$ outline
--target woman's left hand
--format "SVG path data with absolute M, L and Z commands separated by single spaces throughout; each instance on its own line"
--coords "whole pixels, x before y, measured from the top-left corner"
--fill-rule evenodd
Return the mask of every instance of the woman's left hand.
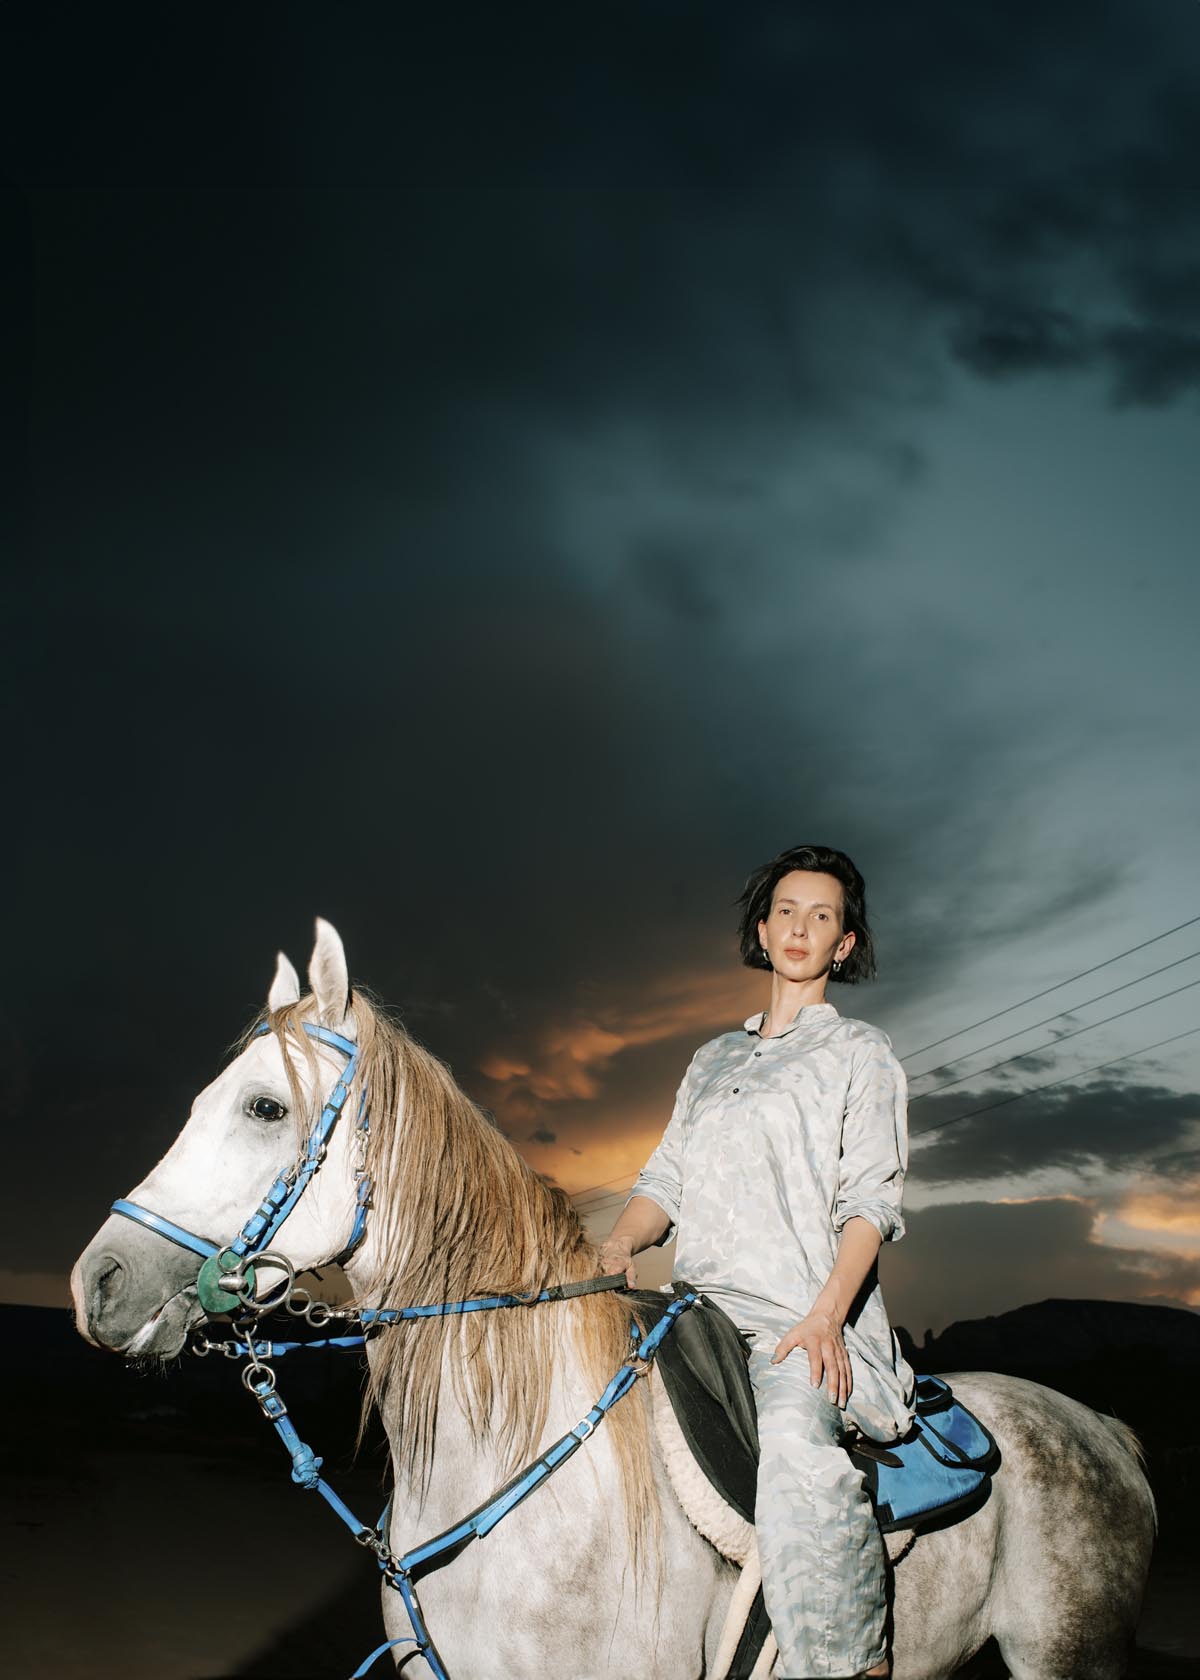
M 779 1363 L 798 1347 L 808 1354 L 811 1383 L 817 1387 L 824 1379 L 829 1399 L 843 1409 L 852 1390 L 852 1375 L 849 1357 L 838 1320 L 832 1313 L 815 1310 L 789 1330 L 779 1342 L 772 1357 L 772 1364 Z

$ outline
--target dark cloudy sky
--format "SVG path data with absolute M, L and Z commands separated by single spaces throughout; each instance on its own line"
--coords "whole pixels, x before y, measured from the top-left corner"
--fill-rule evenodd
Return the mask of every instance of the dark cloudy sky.
M 730 906 L 751 866 L 808 839 L 847 849 L 867 876 L 882 978 L 832 1000 L 890 1031 L 913 1082 L 909 1236 L 884 1258 L 892 1317 L 916 1330 L 1058 1294 L 1200 1302 L 1200 1034 L 1146 1050 L 1200 1023 L 1196 869 L 1200 393 L 1200 12 L 1189 4 L 640 5 L 417 8 L 283 6 L 126 14 L 47 6 L 4 28 L 2 194 L 5 497 L 8 913 L 2 1068 L 6 1114 L 4 1295 L 49 1302 L 112 1199 L 143 1176 L 265 992 L 278 946 L 305 962 L 315 912 L 339 925 L 356 974 L 396 1006 L 542 1170 L 582 1197 L 599 1232 L 658 1135 L 694 1046 L 762 1004 L 761 981 L 737 965 Z M 949 1036 L 1066 979 L 1072 983 L 965 1036 Z

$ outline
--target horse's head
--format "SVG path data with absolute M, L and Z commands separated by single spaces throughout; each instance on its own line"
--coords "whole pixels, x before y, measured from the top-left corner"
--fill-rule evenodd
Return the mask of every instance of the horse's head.
M 311 994 L 302 1000 L 297 972 L 281 952 L 267 999 L 267 1019 L 216 1079 L 195 1098 L 189 1119 L 167 1153 L 98 1231 L 75 1265 L 71 1280 L 78 1329 L 90 1342 L 133 1356 L 173 1357 L 182 1347 L 189 1329 L 206 1315 L 196 1285 L 207 1256 L 233 1245 L 241 1251 L 269 1248 L 286 1256 L 297 1273 L 331 1261 L 348 1249 L 355 1212 L 355 1172 L 362 1167 L 362 1134 L 356 1129 L 357 1091 L 338 1113 L 356 1035 L 344 949 L 335 928 L 320 919 L 309 971 Z M 256 1285 L 260 1296 L 279 1282 L 282 1274 L 261 1266 Z M 307 1181 L 294 1204 L 286 1192 L 298 1175 Z M 304 1174 L 305 1156 L 320 1157 L 320 1171 Z M 266 1207 L 269 1211 L 256 1230 L 247 1223 Z

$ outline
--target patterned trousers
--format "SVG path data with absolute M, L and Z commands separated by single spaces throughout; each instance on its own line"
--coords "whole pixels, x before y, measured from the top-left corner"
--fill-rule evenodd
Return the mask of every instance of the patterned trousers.
M 758 1330 L 751 1349 L 750 1374 L 756 1402 L 760 1447 L 755 1525 L 761 1562 L 766 1607 L 780 1651 L 779 1673 L 791 1680 L 857 1676 L 885 1657 L 886 1575 L 882 1538 L 862 1476 L 841 1444 L 844 1431 L 843 1413 L 828 1397 L 824 1386 L 812 1387 L 808 1355 L 795 1349 L 778 1366 L 769 1364 L 779 1333 Z

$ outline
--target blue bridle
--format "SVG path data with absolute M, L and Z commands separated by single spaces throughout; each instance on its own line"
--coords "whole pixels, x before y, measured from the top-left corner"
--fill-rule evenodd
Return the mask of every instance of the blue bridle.
M 264 1252 L 297 1203 L 323 1161 L 331 1136 L 344 1107 L 357 1070 L 359 1046 L 353 1041 L 323 1026 L 302 1022 L 303 1030 L 309 1037 L 347 1056 L 346 1066 L 324 1104 L 301 1157 L 289 1172 L 276 1178 L 259 1205 L 230 1244 L 223 1245 L 188 1230 L 161 1215 L 124 1197 L 113 1202 L 112 1211 L 199 1255 L 203 1262 L 195 1285 L 201 1303 L 209 1313 L 227 1313 L 253 1296 L 254 1274 L 250 1261 Z M 372 1183 L 364 1171 L 359 1177 L 354 1221 L 348 1242 L 336 1259 L 344 1260 L 363 1239 Z M 364 1095 L 359 1108 L 358 1129 L 365 1139 L 369 1124 Z M 254 1034 L 259 1037 L 271 1031 L 269 1024 L 261 1022 Z
M 414 1635 L 385 1640 L 360 1666 L 351 1680 L 360 1680 L 379 1657 L 399 1644 L 415 1647 L 399 1665 L 416 1655 L 422 1657 L 437 1680 L 450 1679 L 426 1625 L 416 1591 L 417 1578 L 449 1561 L 470 1541 L 483 1537 L 575 1453 L 612 1409 L 648 1371 L 660 1345 L 677 1320 L 699 1297 L 686 1288 L 649 1333 L 641 1336 L 636 1321 L 630 1324 L 631 1347 L 627 1358 L 583 1419 L 465 1519 L 397 1557 L 388 1544 L 388 1509 L 375 1526 L 364 1524 L 320 1475 L 323 1460 L 298 1436 L 265 1358 L 299 1344 L 256 1344 L 252 1330 L 244 1331 L 248 1361 L 241 1377 L 292 1458 L 292 1481 L 320 1494 L 358 1542 L 374 1553 L 385 1583 L 402 1597 Z M 292 1291 L 291 1269 L 283 1256 L 269 1256 L 290 1274 L 281 1294 L 271 1301 L 255 1301 L 255 1273 L 250 1261 L 264 1253 L 319 1168 L 354 1081 L 360 1052 L 356 1043 L 324 1027 L 303 1022 L 304 1033 L 346 1056 L 346 1066 L 323 1106 L 303 1154 L 288 1173 L 278 1176 L 232 1242 L 222 1246 L 124 1197 L 114 1202 L 111 1210 L 202 1258 L 196 1284 L 197 1298 L 208 1313 L 269 1312 L 284 1304 Z M 622 1274 L 546 1288 L 530 1296 L 492 1295 L 454 1302 L 361 1310 L 356 1315 L 365 1330 L 413 1319 L 528 1305 L 626 1285 Z M 364 1165 L 359 1172 L 354 1221 L 347 1245 L 335 1259 L 345 1259 L 363 1239 L 372 1186 Z M 364 1142 L 370 1128 L 363 1091 L 356 1127 Z M 307 1345 L 362 1346 L 362 1336 Z M 260 1037 L 272 1029 L 264 1022 L 254 1032 Z

